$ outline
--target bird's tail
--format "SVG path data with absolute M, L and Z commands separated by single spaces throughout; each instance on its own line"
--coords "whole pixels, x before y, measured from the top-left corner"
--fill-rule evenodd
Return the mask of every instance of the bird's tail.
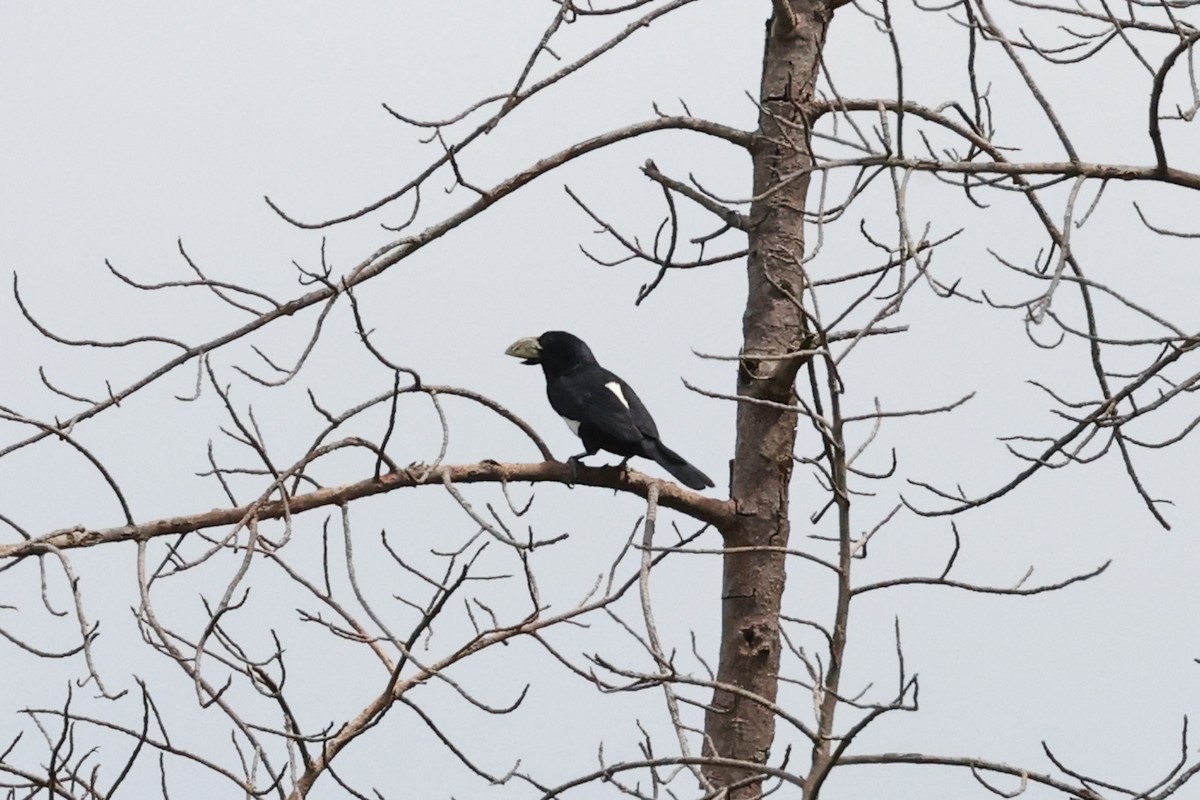
M 705 488 L 714 486 L 713 481 L 704 473 L 691 464 L 678 454 L 660 442 L 654 441 L 653 451 L 647 455 L 664 468 L 682 484 L 694 490 L 701 490 Z

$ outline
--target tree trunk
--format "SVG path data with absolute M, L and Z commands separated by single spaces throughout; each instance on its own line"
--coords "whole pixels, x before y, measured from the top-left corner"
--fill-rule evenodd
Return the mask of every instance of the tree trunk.
M 818 66 L 831 11 L 821 0 L 775 0 L 775 12 L 768 22 L 760 96 L 761 110 L 753 153 L 755 201 L 752 206 L 748 264 L 748 295 L 743 323 L 743 358 L 738 375 L 738 395 L 790 406 L 796 402 L 794 381 L 802 359 L 762 360 L 752 356 L 802 351 L 811 329 L 797 303 L 805 291 L 803 215 L 809 180 L 806 174 L 779 188 L 780 178 L 812 165 L 808 124 Z M 729 554 L 725 556 L 722 603 L 722 637 L 717 680 L 773 702 L 777 696 L 780 655 L 779 615 L 785 583 L 785 556 L 779 551 Z M 786 547 L 789 534 L 788 500 L 797 415 L 765 404 L 743 401 L 738 407 L 736 448 L 731 484 L 737 519 L 723 531 L 726 548 Z M 771 710 L 749 698 L 718 688 L 706 716 L 707 754 L 765 764 L 774 738 L 775 720 Z M 761 781 L 750 781 L 751 770 L 709 766 L 704 773 L 716 787 L 732 786 L 731 798 L 751 798 L 761 794 Z

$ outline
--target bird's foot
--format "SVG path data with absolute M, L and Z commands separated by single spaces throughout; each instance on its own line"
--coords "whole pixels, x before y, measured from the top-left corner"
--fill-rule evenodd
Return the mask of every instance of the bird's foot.
M 571 477 L 567 484 L 568 488 L 574 488 L 577 478 L 578 465 L 582 455 L 575 455 L 568 458 L 566 462 L 571 467 Z
M 627 481 L 630 477 L 630 471 L 628 464 L 632 456 L 625 456 L 618 464 L 613 467 L 621 478 Z

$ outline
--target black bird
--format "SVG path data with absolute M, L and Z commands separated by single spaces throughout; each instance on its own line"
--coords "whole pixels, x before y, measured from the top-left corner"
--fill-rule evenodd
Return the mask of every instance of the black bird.
M 539 336 L 520 339 L 507 348 L 506 355 L 523 359 L 526 365 L 541 364 L 547 383 L 547 395 L 551 405 L 583 443 L 586 452 L 571 457 L 570 464 L 601 449 L 624 457 L 622 465 L 635 455 L 654 460 L 684 485 L 697 491 L 714 485 L 710 478 L 662 443 L 653 418 L 633 389 L 622 379 L 598 364 L 589 347 L 578 337 L 564 331 L 548 331 Z

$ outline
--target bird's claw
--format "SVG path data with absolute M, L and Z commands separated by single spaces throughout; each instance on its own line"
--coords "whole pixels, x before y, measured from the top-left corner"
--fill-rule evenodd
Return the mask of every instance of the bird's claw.
M 625 480 L 629 480 L 630 476 L 630 470 L 628 466 L 631 456 L 625 456 L 622 460 L 616 467 L 620 476 Z
M 580 456 L 576 455 L 568 458 L 566 463 L 571 467 L 571 477 L 567 484 L 568 488 L 574 488 L 577 478 L 577 473 Z

